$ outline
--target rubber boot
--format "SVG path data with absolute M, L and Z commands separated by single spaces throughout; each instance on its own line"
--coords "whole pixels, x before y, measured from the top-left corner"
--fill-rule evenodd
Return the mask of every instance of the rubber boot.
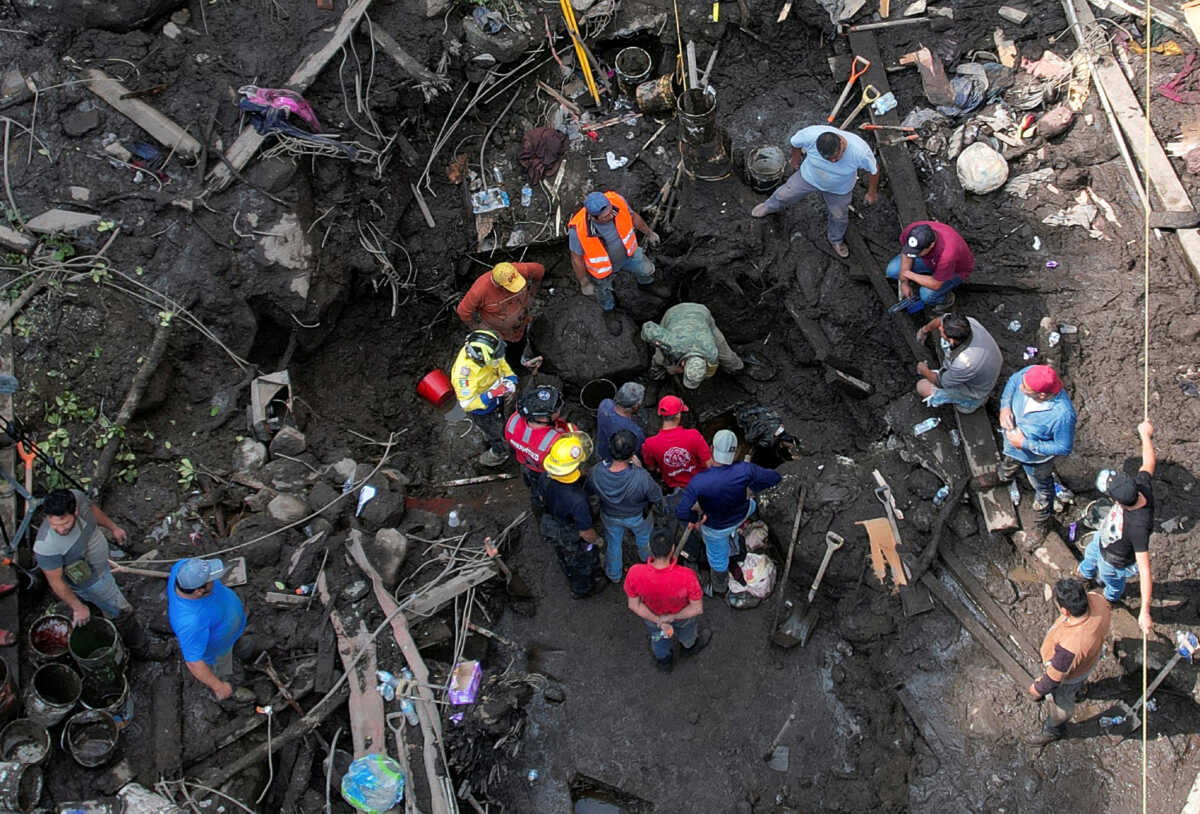
M 728 587 L 728 571 L 717 571 L 713 570 L 711 573 L 711 583 L 712 591 L 715 596 L 723 596 L 727 593 Z
M 132 609 L 126 609 L 112 620 L 114 626 L 128 650 L 133 657 L 143 661 L 162 661 L 166 659 L 168 654 L 166 645 L 159 641 L 151 640 Z
M 1035 500 L 1033 507 L 1033 525 L 1027 537 L 1027 544 L 1031 549 L 1041 545 L 1050 529 L 1052 515 L 1050 506 L 1041 505 Z

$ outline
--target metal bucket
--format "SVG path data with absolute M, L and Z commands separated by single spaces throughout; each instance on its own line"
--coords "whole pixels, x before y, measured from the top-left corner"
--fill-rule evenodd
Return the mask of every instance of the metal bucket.
M 596 412 L 603 400 L 613 398 L 617 391 L 616 385 L 610 380 L 603 378 L 598 378 L 587 382 L 583 387 L 580 394 L 580 402 L 582 406 L 592 412 Z
M 18 719 L 9 723 L 0 733 L 0 761 L 27 764 L 40 764 L 49 756 L 51 745 L 50 736 L 45 726 L 31 719 Z
M 729 136 L 718 128 L 714 137 L 710 142 L 701 145 L 689 143 L 681 140 L 679 144 L 684 171 L 689 178 L 704 181 L 718 181 L 728 177 L 732 170 L 732 160 Z
M 62 749 L 70 754 L 76 762 L 85 767 L 92 768 L 102 765 L 112 757 L 115 751 L 119 737 L 119 729 L 112 715 L 100 710 L 88 710 L 77 714 L 70 718 L 63 727 L 60 742 Z
M 43 778 L 40 768 L 33 765 L 11 762 L 0 762 L 0 810 L 15 812 L 29 812 L 33 810 L 41 797 L 43 786 Z
M 61 659 L 68 652 L 68 640 L 71 630 L 72 621 L 70 617 L 58 614 L 47 614 L 38 618 L 29 628 L 30 651 L 34 662 L 40 664 Z
M 112 621 L 94 614 L 86 624 L 76 627 L 71 631 L 68 641 L 68 651 L 82 673 L 111 687 L 119 687 L 123 681 L 124 669 L 128 660 L 128 654 Z
M 120 685 L 115 688 L 101 682 L 93 681 L 85 677 L 80 699 L 82 706 L 89 710 L 100 710 L 111 714 L 120 729 L 132 721 L 134 712 L 133 697 L 129 690 L 128 680 L 123 676 Z
M 635 97 L 638 109 L 643 113 L 652 115 L 669 114 L 675 110 L 676 102 L 676 96 L 674 88 L 674 78 L 672 74 L 662 75 L 657 79 L 644 82 L 637 86 L 635 93 Z
M 787 165 L 787 157 L 782 149 L 773 145 L 762 145 L 747 151 L 745 158 L 745 169 L 747 181 L 754 190 L 761 193 L 772 192 L 782 181 L 786 173 Z
M 112 801 L 94 800 L 87 801 L 72 801 L 63 803 L 56 811 L 60 814 L 126 814 L 126 806 L 119 800 Z
M 632 46 L 625 48 L 618 52 L 614 61 L 614 67 L 619 87 L 624 95 L 634 97 L 639 85 L 645 81 L 649 75 L 652 68 L 652 60 L 650 54 L 640 47 Z
M 704 89 L 692 88 L 679 95 L 676 103 L 679 122 L 680 142 L 695 145 L 709 145 L 716 135 L 716 91 L 710 86 Z
M 67 665 L 59 663 L 50 663 L 40 667 L 35 671 L 25 694 L 26 717 L 48 728 L 60 722 L 75 707 L 81 693 L 82 683 L 78 674 Z

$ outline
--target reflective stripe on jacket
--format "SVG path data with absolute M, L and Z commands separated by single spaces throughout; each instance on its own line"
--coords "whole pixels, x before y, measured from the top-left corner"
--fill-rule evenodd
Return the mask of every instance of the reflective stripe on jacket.
M 543 462 L 553 444 L 563 433 L 556 427 L 530 424 L 519 412 L 514 412 L 507 422 L 505 428 L 505 440 L 514 449 L 517 462 L 536 473 L 544 471 Z
M 614 269 L 603 239 L 592 232 L 590 220 L 585 206 L 570 219 L 569 226 L 574 227 L 583 251 L 583 257 L 587 270 L 592 277 L 602 279 L 610 275 Z M 624 198 L 617 193 L 609 191 L 604 194 L 615 211 L 615 226 L 626 251 L 626 255 L 630 257 L 637 251 L 638 245 L 630 208 Z

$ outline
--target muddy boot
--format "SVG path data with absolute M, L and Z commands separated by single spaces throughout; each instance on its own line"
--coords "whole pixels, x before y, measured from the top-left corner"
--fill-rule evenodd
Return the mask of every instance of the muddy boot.
M 949 312 L 954 308 L 956 301 L 956 294 L 952 291 L 942 300 L 930 306 L 930 312 L 937 314 L 943 314 Z
M 674 665 L 674 655 L 672 654 L 665 659 L 661 660 L 656 657 L 654 659 L 655 665 L 657 669 L 664 673 L 668 673 L 672 672 Z
M 1026 535 L 1026 550 L 1033 550 L 1042 544 L 1051 528 L 1051 518 L 1050 507 L 1041 505 L 1035 500 L 1033 507 L 1033 525 Z
M 1061 725 L 1057 727 L 1044 725 L 1041 731 L 1027 738 L 1027 743 L 1036 746 L 1044 746 L 1057 740 L 1062 739 L 1065 735 L 1065 727 Z
M 143 661 L 163 661 L 168 657 L 170 649 L 166 643 L 148 636 L 144 628 L 138 620 L 132 609 L 126 609 L 112 621 L 123 642 L 132 656 Z
M 509 458 L 507 451 L 497 452 L 491 449 L 489 449 L 482 454 L 477 459 L 480 464 L 486 467 L 495 467 L 504 464 Z
M 711 571 L 711 589 L 714 596 L 723 596 L 727 593 L 729 576 L 728 571 Z

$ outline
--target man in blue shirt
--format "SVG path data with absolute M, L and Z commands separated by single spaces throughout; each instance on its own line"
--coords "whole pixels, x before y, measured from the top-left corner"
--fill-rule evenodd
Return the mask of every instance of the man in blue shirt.
M 739 440 L 731 430 L 720 430 L 713 436 L 712 467 L 695 474 L 681 495 L 676 511 L 677 518 L 693 529 L 699 524 L 712 575 L 711 582 L 713 593 L 723 595 L 727 590 L 729 559 L 737 529 L 755 512 L 756 502 L 749 495 L 778 484 L 782 478 L 777 472 L 748 462 L 733 462 Z M 693 517 L 694 507 L 701 514 L 698 524 Z
M 849 221 L 849 209 L 858 171 L 863 170 L 869 174 L 869 186 L 864 200 L 869 205 L 875 203 L 878 195 L 879 173 L 875 157 L 867 143 L 858 135 L 825 125 L 815 125 L 798 130 L 790 140 L 792 151 L 790 165 L 796 172 L 764 202 L 754 207 L 751 212 L 752 217 L 759 218 L 792 206 L 813 192 L 821 192 L 829 212 L 827 237 L 838 257 L 847 258 L 850 251 L 843 241 Z
M 169 574 L 167 590 L 169 621 L 178 640 L 186 666 L 193 676 L 212 691 L 217 701 L 222 701 L 234 694 L 234 688 L 226 679 L 233 674 L 233 646 L 245 629 L 246 617 L 241 601 L 234 592 L 218 580 L 226 570 L 222 560 L 190 558 L 176 563 Z
M 1072 451 L 1075 433 L 1076 413 L 1072 402 L 1054 368 L 1048 365 L 1030 365 L 1014 373 L 1008 381 L 1002 395 L 999 422 L 1005 434 L 1003 456 L 999 470 L 1001 480 L 1011 480 L 1022 466 L 1036 492 L 1033 507 L 1035 525 L 1032 536 L 1026 538 L 1029 545 L 1039 544 L 1047 532 L 1053 510 L 1055 496 L 1053 466 L 1054 458 L 1068 455 Z
M 640 454 L 641 446 L 645 438 L 645 433 L 635 416 L 641 407 L 646 388 L 638 382 L 625 382 L 618 390 L 613 399 L 604 399 L 600 404 L 597 411 L 597 427 L 595 451 L 598 461 L 610 460 L 610 440 L 613 434 L 619 430 L 629 430 L 636 438 L 636 452 Z

